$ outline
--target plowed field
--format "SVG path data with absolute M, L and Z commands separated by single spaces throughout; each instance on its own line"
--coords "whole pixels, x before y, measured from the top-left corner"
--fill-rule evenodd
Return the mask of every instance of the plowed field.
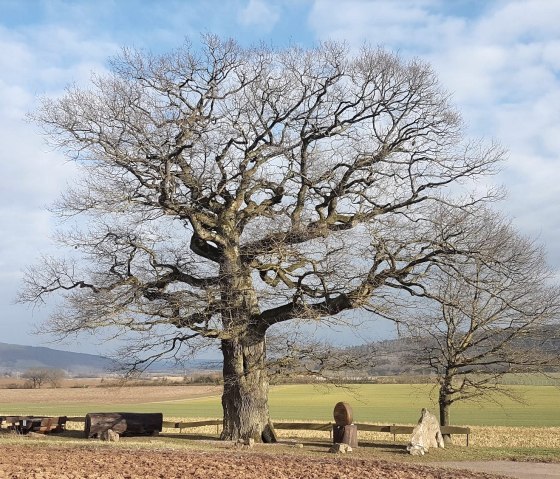
M 39 445 L 16 445 L 3 445 L 0 451 L 0 479 L 135 479 L 180 479 L 189 478 L 206 479 L 245 478 L 282 479 L 352 479 L 356 478 L 411 479 L 469 479 L 498 477 L 482 473 L 475 473 L 406 464 L 396 464 L 382 461 L 355 459 L 345 456 L 327 456 L 321 459 L 275 454 L 266 454 L 242 451 L 206 452 L 191 451 L 130 449 L 88 446 L 84 447 L 43 447 Z

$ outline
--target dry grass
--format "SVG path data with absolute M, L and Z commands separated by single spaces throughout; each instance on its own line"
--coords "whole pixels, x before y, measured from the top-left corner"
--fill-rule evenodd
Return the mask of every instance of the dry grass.
M 405 446 L 409 436 L 398 436 L 395 443 L 391 434 L 359 433 L 360 446 L 352 454 L 352 458 L 368 460 L 372 459 L 390 461 L 396 463 L 436 463 L 448 461 L 475 461 L 500 460 L 554 462 L 560 462 L 560 449 L 557 438 L 560 432 L 557 428 L 486 428 L 476 427 L 472 439 L 476 441 L 468 447 L 458 444 L 442 449 L 432 449 L 427 456 L 418 457 L 407 454 Z M 231 450 L 235 443 L 217 440 L 216 426 L 183 429 L 182 434 L 177 429 L 167 429 L 158 437 L 123 437 L 121 441 L 114 443 L 109 443 L 97 440 L 85 440 L 82 432 L 84 424 L 74 423 L 68 425 L 74 430 L 60 435 L 56 434 L 45 436 L 37 434 L 24 436 L 6 432 L 0 433 L 0 450 L 10 445 L 33 445 L 51 448 L 92 448 L 96 450 L 117 450 L 126 449 L 132 451 L 194 451 L 200 453 Z M 331 443 L 328 432 L 294 431 L 278 431 L 280 437 L 278 444 L 259 444 L 250 452 L 283 455 L 323 458 Z M 523 441 L 527 435 L 539 439 L 536 441 Z M 182 417 L 168 418 L 178 422 L 184 422 Z
M 470 427 L 473 432 L 471 436 L 471 444 L 482 447 L 521 448 L 539 448 L 560 449 L 560 427 L 518 427 L 490 426 L 484 427 L 480 426 Z
M 560 427 L 517 427 L 495 426 L 470 426 L 471 432 L 469 439 L 469 445 L 473 447 L 506 448 L 535 448 L 560 449 Z M 314 431 L 304 430 L 300 431 L 288 430 L 276 430 L 280 439 L 315 439 L 329 440 L 330 434 L 326 431 Z M 392 434 L 366 431 L 362 431 L 358 433 L 360 440 L 368 442 L 390 441 L 399 444 L 407 444 L 409 435 L 397 435 L 394 440 Z M 217 426 L 205 426 L 195 428 L 183 429 L 183 433 L 208 436 L 217 435 Z M 195 419 L 191 418 L 165 417 L 166 421 L 185 422 L 208 419 L 203 418 Z M 455 445 L 466 445 L 466 436 L 454 435 L 453 440 Z M 169 434 L 178 433 L 179 429 L 164 429 L 164 432 Z

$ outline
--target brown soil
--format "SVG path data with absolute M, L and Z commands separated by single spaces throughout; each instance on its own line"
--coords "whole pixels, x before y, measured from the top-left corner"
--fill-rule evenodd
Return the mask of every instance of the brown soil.
M 0 451 L 0 479 L 79 479 L 83 478 L 94 479 L 108 478 L 115 479 L 173 479 L 177 478 L 220 479 L 230 478 L 311 479 L 381 478 L 386 479 L 479 479 L 497 477 L 488 474 L 457 471 L 407 464 L 398 464 L 374 460 L 353 459 L 347 456 L 326 456 L 320 459 L 288 455 L 259 453 L 242 450 L 218 452 L 130 449 L 91 446 L 83 447 L 41 447 L 37 445 L 16 445 L 3 445 Z
M 1 389 L 1 402 L 8 404 L 26 403 L 49 404 L 100 404 L 104 403 L 119 404 L 127 404 L 168 401 L 204 397 L 221 394 L 222 388 L 218 386 L 191 386 L 164 386 L 152 387 L 148 386 L 132 387 L 104 387 L 82 388 L 34 389 Z

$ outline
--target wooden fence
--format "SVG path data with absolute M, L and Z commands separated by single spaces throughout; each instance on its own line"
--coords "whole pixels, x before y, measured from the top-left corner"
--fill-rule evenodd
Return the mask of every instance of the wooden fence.
M 376 425 L 360 423 L 356 423 L 359 431 L 367 431 L 374 432 L 389 433 L 393 435 L 393 439 L 396 440 L 396 435 L 400 435 L 404 434 L 408 435 L 412 434 L 414 426 L 390 425 Z M 274 422 L 274 428 L 281 430 L 299 430 L 324 431 L 332 433 L 332 428 L 335 423 L 313 423 L 281 422 Z M 163 427 L 180 430 L 207 426 L 216 426 L 216 434 L 219 434 L 219 429 L 223 422 L 220 419 L 212 420 L 185 422 L 181 422 L 163 421 Z M 470 428 L 454 426 L 441 426 L 441 433 L 445 435 L 466 435 L 466 445 L 469 445 Z M 85 417 L 67 417 L 67 422 L 85 422 Z

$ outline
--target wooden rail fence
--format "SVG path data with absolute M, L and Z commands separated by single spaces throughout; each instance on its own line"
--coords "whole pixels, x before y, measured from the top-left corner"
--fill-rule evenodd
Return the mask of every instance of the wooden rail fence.
M 48 418 L 28 416 L 24 417 L 8 416 L 0 416 L 0 429 L 4 422 L 9 426 L 32 424 L 28 420 L 33 418 L 36 420 L 56 419 L 57 423 L 48 423 L 49 430 L 57 427 L 60 429 L 64 428 L 64 423 L 71 422 L 85 423 L 87 417 L 81 416 L 72 416 L 64 417 L 65 421 L 59 421 L 59 418 Z M 275 422 L 274 427 L 280 430 L 295 430 L 328 431 L 332 435 L 332 428 L 334 423 L 319 423 Z M 413 426 L 389 425 L 377 425 L 357 423 L 358 430 L 375 432 L 388 433 L 392 434 L 395 441 L 397 434 L 412 434 Z M 162 421 L 163 428 L 179 429 L 180 430 L 208 426 L 216 426 L 216 434 L 219 434 L 219 429 L 222 424 L 222 420 L 211 420 L 184 422 Z M 470 428 L 453 426 L 442 426 L 441 429 L 442 434 L 459 435 L 466 435 L 466 445 L 469 445 Z M 47 426 L 46 421 L 43 425 Z
M 390 425 L 376 425 L 360 423 L 356 423 L 359 431 L 367 431 L 374 432 L 389 433 L 393 435 L 393 439 L 396 440 L 396 435 L 400 435 L 404 434 L 408 435 L 412 434 L 414 426 Z M 335 423 L 313 423 L 281 422 L 274 422 L 275 429 L 284 430 L 297 430 L 326 431 L 332 433 L 332 428 Z M 216 434 L 219 434 L 219 429 L 222 424 L 222 420 L 212 420 L 184 422 L 163 421 L 163 428 L 179 429 L 181 431 L 185 429 L 207 426 L 216 426 Z M 441 432 L 445 435 L 466 435 L 466 445 L 469 445 L 470 428 L 454 426 L 441 426 Z M 67 417 L 67 422 L 85 422 L 85 417 Z

